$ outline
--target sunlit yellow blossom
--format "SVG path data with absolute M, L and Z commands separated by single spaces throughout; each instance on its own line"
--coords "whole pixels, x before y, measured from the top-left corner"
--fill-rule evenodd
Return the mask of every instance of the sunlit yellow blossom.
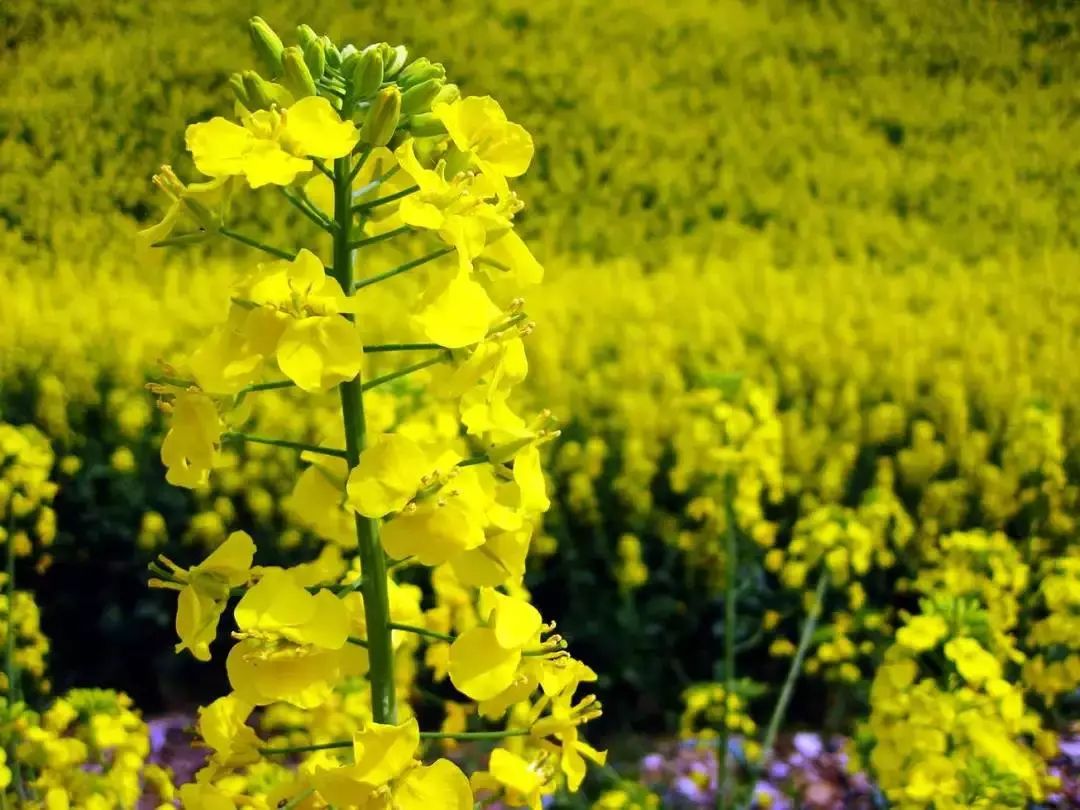
M 311 158 L 334 159 L 348 154 L 357 141 L 356 128 L 349 122 L 343 122 L 326 99 L 314 96 L 299 100 L 285 111 L 261 110 L 244 116 L 243 127 L 218 116 L 208 122 L 189 125 L 186 134 L 186 142 L 196 166 L 203 174 L 216 178 L 243 175 L 253 189 L 267 184 L 290 185 L 299 174 L 312 170 Z

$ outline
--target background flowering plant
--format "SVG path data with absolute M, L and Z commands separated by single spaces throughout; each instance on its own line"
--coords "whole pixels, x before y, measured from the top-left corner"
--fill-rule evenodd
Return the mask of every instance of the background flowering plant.
M 1058 802 L 1072 777 L 1052 742 L 1076 713 L 1076 351 L 1075 22 L 1067 6 L 970 7 L 936 3 L 809 7 L 788 2 L 503 4 L 412 4 L 333 10 L 316 5 L 13 3 L 0 10 L 6 46 L 0 80 L 0 346 L 1 418 L 50 446 L 41 499 L 11 528 L 14 675 L 36 718 L 70 688 L 95 684 L 128 690 L 145 710 L 210 704 L 232 688 L 229 668 L 201 662 L 239 642 L 232 668 L 249 704 L 269 688 L 241 662 L 303 646 L 309 671 L 345 674 L 321 705 L 253 709 L 251 727 L 267 749 L 338 743 L 366 728 L 363 627 L 313 641 L 304 614 L 332 624 L 326 591 L 359 581 L 359 591 L 338 597 L 353 618 L 370 607 L 354 569 L 356 516 L 378 523 L 396 566 L 385 598 L 392 621 L 447 637 L 391 631 L 397 704 L 413 706 L 425 733 L 496 731 L 462 698 L 529 646 L 495 644 L 480 675 L 451 666 L 452 645 L 497 611 L 478 597 L 506 569 L 598 678 L 582 684 L 605 702 L 589 736 L 615 748 L 628 730 L 664 735 L 680 731 L 707 750 L 734 750 L 708 801 L 766 802 L 755 787 L 790 750 L 786 728 L 846 733 L 845 760 L 897 806 Z M 372 151 L 354 178 L 350 239 L 359 258 L 351 298 L 332 248 L 337 192 L 332 158 L 352 139 Z M 353 115 L 342 116 L 346 78 L 316 28 L 341 43 L 369 32 L 431 57 L 395 67 L 397 48 L 377 48 L 384 75 L 374 88 L 374 51 L 356 80 Z M 339 388 L 360 377 L 370 451 L 350 488 Z M 248 597 L 273 569 L 290 570 L 289 629 L 268 628 Z M 311 22 L 279 47 L 260 25 L 255 66 L 238 57 L 255 11 L 284 31 Z M 298 756 L 235 766 L 266 796 Z M 895 743 L 915 736 L 956 756 L 910 756 Z M 484 768 L 490 739 L 448 750 Z M 473 98 L 453 107 L 437 59 Z M 147 592 L 144 566 L 163 553 L 156 576 L 170 587 Z M 637 752 L 612 759 L 632 779 Z M 614 783 L 611 771 L 592 771 L 599 790 Z M 251 242 L 283 252 L 254 260 Z M 141 782 L 169 793 L 155 771 Z

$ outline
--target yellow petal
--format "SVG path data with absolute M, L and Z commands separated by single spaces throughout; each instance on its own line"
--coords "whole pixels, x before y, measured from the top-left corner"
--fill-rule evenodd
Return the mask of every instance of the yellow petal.
M 384 435 L 361 453 L 358 464 L 350 474 L 347 489 L 350 506 L 365 517 L 378 518 L 401 510 L 416 494 L 421 485 L 421 479 L 434 471 L 435 465 L 414 441 L 401 434 L 394 433 Z
M 359 780 L 374 785 L 385 784 L 402 773 L 413 760 L 419 744 L 419 727 L 414 717 L 398 725 L 393 725 L 371 722 L 361 731 L 355 733 L 353 739 L 354 763 L 353 770 Z
M 445 759 L 441 759 L 428 766 L 420 766 L 407 772 L 395 788 L 393 798 L 395 810 L 471 810 L 473 806 L 473 795 L 468 780 L 458 766 Z
M 255 136 L 245 128 L 222 117 L 215 117 L 209 121 L 189 125 L 185 134 L 187 148 L 191 153 L 197 169 L 204 174 L 213 177 L 243 174 L 246 159 L 256 140 Z
M 315 157 L 327 160 L 343 157 L 350 153 L 358 140 L 357 128 L 350 121 L 342 121 L 327 99 L 319 96 L 309 96 L 293 104 L 284 114 L 284 126 L 283 141 L 292 154 Z
M 461 692 L 474 700 L 482 701 L 493 697 L 508 688 L 514 679 L 521 656 L 521 648 L 507 649 L 499 645 L 494 631 L 488 628 L 478 627 L 467 631 L 457 638 L 451 646 L 449 673 L 452 683 Z
M 484 338 L 499 312 L 480 284 L 466 277 L 456 276 L 442 292 L 417 318 L 420 325 L 428 339 L 448 348 L 459 348 L 476 343 Z

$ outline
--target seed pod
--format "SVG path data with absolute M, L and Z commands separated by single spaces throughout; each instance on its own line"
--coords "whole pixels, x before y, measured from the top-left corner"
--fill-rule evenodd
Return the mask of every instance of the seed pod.
M 316 81 L 324 75 L 326 66 L 326 56 L 325 49 L 321 41 L 316 38 L 303 47 L 303 52 L 304 60 L 312 76 Z
M 430 111 L 432 103 L 443 86 L 443 79 L 431 78 L 406 90 L 401 96 L 401 114 L 408 116 Z
M 385 146 L 391 139 L 395 133 L 400 116 L 402 96 L 397 86 L 393 85 L 381 90 L 372 103 L 369 109 L 360 133 L 360 140 L 368 146 Z
M 249 30 L 254 47 L 259 57 L 263 59 L 269 69 L 272 76 L 276 76 L 280 74 L 282 67 L 282 59 L 284 48 L 282 41 L 265 20 L 257 16 L 249 20 Z
M 404 68 L 395 81 L 404 89 L 420 84 L 431 79 L 445 79 L 445 68 L 440 63 L 433 63 L 425 57 L 421 57 Z
M 381 49 L 374 46 L 366 49 L 362 52 L 354 67 L 352 74 L 352 91 L 355 99 L 365 99 L 371 97 L 378 91 L 383 79 L 383 59 Z
M 297 98 L 315 95 L 317 91 L 314 80 L 304 58 L 303 52 L 299 46 L 290 46 L 284 50 L 283 59 L 284 80 L 286 85 Z

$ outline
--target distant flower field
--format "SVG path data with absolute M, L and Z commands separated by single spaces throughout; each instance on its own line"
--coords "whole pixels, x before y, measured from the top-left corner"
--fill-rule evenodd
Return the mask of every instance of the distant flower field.
M 99 808 L 848 807 L 919 809 L 1070 807 L 1080 799 L 1080 438 L 1080 115 L 1080 32 L 1069 4 L 642 2 L 395 4 L 343 10 L 316 3 L 13 2 L 0 15 L 0 515 L 4 592 L 0 596 L 0 807 Z

